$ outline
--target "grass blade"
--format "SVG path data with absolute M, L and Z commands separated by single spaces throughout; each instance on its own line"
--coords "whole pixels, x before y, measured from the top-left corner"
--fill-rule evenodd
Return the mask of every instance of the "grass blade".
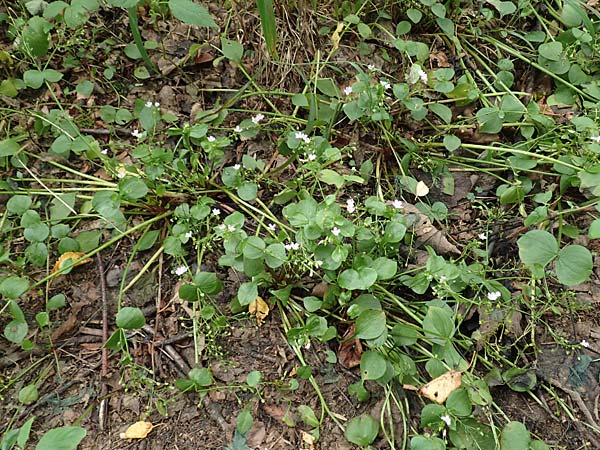
M 263 33 L 266 43 L 268 52 L 274 59 L 278 59 L 276 48 L 277 38 L 277 33 L 274 9 L 272 0 L 256 0 L 259 11 Z

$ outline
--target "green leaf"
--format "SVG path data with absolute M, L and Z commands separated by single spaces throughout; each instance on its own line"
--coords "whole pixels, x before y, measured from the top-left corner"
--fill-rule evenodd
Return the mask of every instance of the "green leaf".
M 274 243 L 267 246 L 264 252 L 265 263 L 269 267 L 274 269 L 279 267 L 284 264 L 287 258 L 285 248 L 283 244 L 279 243 Z
M 429 105 L 429 109 L 435 114 L 439 117 L 448 125 L 452 120 L 452 112 L 450 108 L 443 104 L 439 103 L 433 103 Z
M 239 303 L 243 306 L 247 305 L 256 300 L 258 296 L 258 285 L 254 282 L 245 282 L 240 285 L 238 292 L 238 299 Z
M 219 28 L 206 8 L 190 0 L 169 0 L 168 4 L 172 14 L 178 19 L 186 23 L 203 27 Z
M 193 368 L 188 374 L 188 378 L 195 383 L 196 386 L 201 387 L 206 387 L 212 385 L 214 381 L 210 369 L 206 368 Z
M 349 442 L 365 447 L 371 444 L 375 439 L 379 431 L 379 423 L 371 416 L 367 414 L 363 414 L 353 418 L 347 423 L 344 435 Z
M 251 259 L 261 259 L 264 257 L 264 253 L 266 245 L 264 241 L 260 237 L 256 236 L 251 236 L 246 238 L 242 244 L 242 252 L 245 257 Z
M 33 422 L 35 419 L 35 415 L 26 422 L 21 426 L 18 433 L 17 442 L 18 446 L 24 449 L 29 438 L 30 433 Z
M 429 306 L 422 325 L 426 336 L 432 343 L 443 345 L 454 335 L 454 320 L 451 313 L 447 309 L 436 306 Z
M 377 380 L 385 375 L 387 364 L 385 357 L 381 353 L 374 351 L 367 351 L 362 354 L 360 364 L 361 376 L 363 380 Z
M 444 441 L 438 437 L 417 435 L 411 438 L 410 445 L 411 450 L 446 450 L 446 445 Z
M 371 265 L 371 268 L 377 272 L 377 280 L 388 280 L 392 278 L 396 275 L 397 269 L 397 262 L 385 257 L 380 257 L 375 259 Z
M 38 390 L 35 384 L 30 384 L 20 389 L 18 396 L 19 403 L 26 405 L 30 405 L 38 400 L 39 395 Z
M 193 279 L 195 284 L 200 291 L 206 294 L 210 295 L 214 295 L 221 292 L 222 286 L 222 282 L 218 279 L 216 274 L 212 272 L 199 272 L 194 275 Z
M 136 200 L 144 197 L 148 192 L 148 188 L 144 182 L 140 178 L 134 177 L 129 177 L 119 182 L 119 190 L 122 195 L 127 199 L 132 200 Z
M 473 408 L 472 403 L 467 390 L 463 388 L 459 388 L 452 392 L 448 397 L 445 404 L 448 409 L 453 415 L 461 417 L 466 417 L 471 415 Z
M 79 444 L 87 434 L 86 430 L 77 426 L 66 426 L 64 427 L 54 428 L 45 433 L 40 440 L 34 450 L 75 450 Z
M 243 46 L 239 42 L 222 37 L 221 40 L 221 50 L 226 58 L 237 63 L 240 63 L 243 55 L 243 50 L 244 52 Z
M 251 413 L 247 409 L 243 409 L 238 415 L 236 422 L 236 429 L 240 434 L 245 435 L 249 431 L 252 426 L 253 422 L 253 418 Z
M 246 378 L 246 382 L 249 386 L 254 388 L 255 387 L 259 384 L 262 378 L 262 376 L 261 372 L 257 370 L 252 370 L 254 371 L 249 372 Z
M 367 340 L 375 339 L 386 332 L 386 316 L 384 312 L 380 310 L 374 310 L 370 309 L 362 312 L 356 320 L 355 329 L 355 338 Z
M 27 50 L 29 50 L 34 57 L 42 57 L 46 55 L 49 47 L 49 32 L 53 26 L 48 21 L 43 18 L 38 16 L 34 16 L 29 19 L 23 31 L 22 36 L 23 43 Z
M 46 304 L 46 309 L 47 311 L 51 311 L 62 308 L 66 305 L 66 298 L 64 294 L 57 294 L 48 299 L 48 300 Z
M 313 410 L 309 406 L 305 405 L 299 405 L 297 409 L 299 415 L 301 419 L 307 426 L 311 428 L 315 428 L 319 427 L 320 423 L 315 414 Z
M 29 280 L 25 278 L 14 276 L 9 276 L 3 280 L 0 284 L 0 294 L 9 299 L 15 300 L 25 293 L 29 287 Z
M 146 322 L 143 312 L 139 308 L 135 307 L 123 307 L 117 314 L 116 320 L 116 324 L 119 328 L 126 329 L 139 329 L 143 327 Z
M 319 172 L 319 180 L 327 184 L 334 185 L 339 189 L 344 186 L 344 178 L 336 172 L 330 169 L 324 169 Z
M 0 157 L 12 156 L 18 153 L 21 147 L 19 143 L 15 140 L 11 138 L 0 141 Z M 20 196 L 12 196 L 11 199 L 15 197 L 22 197 Z
M 237 190 L 238 195 L 242 200 L 249 201 L 255 200 L 257 198 L 258 188 L 257 184 L 252 182 L 244 182 Z
M 527 450 L 531 439 L 529 431 L 526 428 L 522 423 L 513 421 L 508 423 L 502 430 L 500 438 L 500 450 Z
M 451 134 L 447 134 L 449 135 L 444 136 L 443 142 L 445 147 L 448 151 L 453 151 L 459 148 L 461 144 L 461 139 Z
M 257 5 L 259 12 L 263 33 L 269 54 L 273 57 L 277 58 L 276 46 L 277 42 L 277 29 L 275 19 L 275 14 L 272 0 L 257 0 Z
M 590 239 L 595 239 L 600 238 L 600 219 L 595 219 L 590 225 L 588 233 Z
M 32 203 L 32 199 L 28 196 L 24 195 L 15 195 L 10 198 L 6 204 L 7 212 L 14 214 L 21 216 L 28 210 Z M 2 144 L 0 142 L 0 147 Z
M 338 283 L 340 287 L 350 290 L 365 290 L 372 286 L 377 281 L 377 272 L 373 269 L 369 267 L 362 267 L 357 270 L 353 269 L 346 269 L 338 276 Z
M 509 388 L 516 392 L 524 392 L 531 391 L 535 386 L 537 382 L 535 371 L 523 368 L 514 367 L 506 370 L 502 374 L 502 378 Z
M 121 7 L 127 9 L 131 8 L 136 6 L 140 0 L 106 0 L 108 4 L 113 5 L 111 6 Z
M 558 244 L 553 235 L 546 231 L 542 230 L 530 230 L 517 241 L 519 249 L 519 256 L 521 260 L 530 270 L 534 270 L 536 266 L 543 268 L 558 255 Z
M 13 320 L 6 325 L 4 329 L 4 335 L 7 340 L 16 344 L 21 344 L 28 332 L 28 326 L 26 322 L 22 320 Z
M 561 54 L 563 50 L 563 46 L 562 46 L 561 42 L 556 41 L 552 42 L 541 44 L 538 48 L 539 55 L 551 61 L 559 61 L 561 58 Z
M 564 285 L 571 286 L 587 281 L 593 270 L 593 260 L 592 255 L 588 249 L 582 246 L 574 244 L 566 246 L 559 251 L 555 268 L 558 280 Z

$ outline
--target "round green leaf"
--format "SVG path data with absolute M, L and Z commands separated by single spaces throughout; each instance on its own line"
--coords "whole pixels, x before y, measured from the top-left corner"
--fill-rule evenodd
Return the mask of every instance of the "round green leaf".
M 430 306 L 428 309 L 422 325 L 426 336 L 433 343 L 443 345 L 451 338 L 454 333 L 454 319 L 448 310 L 437 306 Z
M 139 199 L 145 196 L 148 192 L 148 188 L 144 182 L 140 178 L 134 177 L 129 177 L 121 182 L 119 188 L 121 193 L 125 198 L 133 200 Z
M 77 426 L 66 426 L 64 427 L 54 428 L 45 433 L 40 440 L 34 450 L 75 450 L 86 435 L 86 430 Z
M 589 250 L 582 246 L 578 245 L 569 245 L 559 250 L 555 268 L 558 279 L 561 283 L 568 286 L 572 286 L 583 282 L 589 279 L 593 269 L 593 259 Z
M 253 422 L 252 414 L 248 410 L 244 409 L 238 415 L 236 422 L 236 429 L 239 434 L 245 435 L 249 431 L 252 426 Z
M 251 259 L 263 259 L 266 246 L 264 241 L 260 237 L 256 236 L 250 236 L 242 244 L 243 248 L 242 252 L 245 257 Z
M 29 287 L 29 283 L 28 279 L 14 276 L 11 276 L 4 279 L 0 284 L 0 294 L 10 299 L 16 299 L 22 295 L 27 291 Z
M 18 399 L 20 403 L 25 405 L 29 405 L 35 402 L 39 398 L 38 390 L 35 384 L 31 384 L 24 387 L 20 390 L 18 395 Z
M 11 197 L 6 204 L 6 208 L 9 213 L 15 214 L 19 216 L 23 214 L 28 210 L 32 203 L 31 197 L 24 195 L 16 195 Z
M 309 406 L 305 405 L 299 405 L 297 409 L 299 415 L 302 420 L 308 427 L 315 428 L 319 427 L 320 424 L 313 410 Z
M 418 435 L 419 436 L 414 436 L 411 440 L 410 446 L 411 450 L 446 450 L 446 446 L 445 442 L 441 439 L 437 437 L 428 436 L 424 436 Z
M 250 182 L 245 182 L 237 189 L 237 193 L 241 199 L 247 201 L 251 201 L 257 198 L 258 187 L 256 183 Z
M 362 380 L 376 380 L 380 378 L 385 374 L 387 365 L 385 357 L 381 353 L 374 351 L 367 351 L 362 354 L 360 364 L 361 374 Z
M 522 262 L 531 269 L 536 265 L 544 267 L 557 256 L 558 250 L 558 244 L 553 235 L 546 231 L 542 230 L 532 230 L 523 235 L 517 242 L 519 249 L 519 255 Z
M 262 378 L 262 375 L 260 371 L 254 370 L 249 373 L 248 374 L 246 378 L 246 383 L 251 387 L 256 387 L 260 382 Z
M 188 378 L 194 382 L 198 387 L 205 387 L 210 386 L 213 382 L 213 377 L 210 369 L 206 368 L 193 368 L 188 374 Z
M 397 269 L 397 262 L 385 257 L 379 257 L 372 262 L 371 268 L 377 272 L 377 280 L 387 280 L 392 278 L 396 275 Z
M 265 262 L 269 268 L 277 268 L 284 264 L 287 257 L 285 248 L 283 244 L 279 243 L 274 243 L 267 246 L 264 252 Z
M 28 332 L 28 326 L 26 322 L 21 320 L 13 320 L 6 325 L 4 329 L 4 335 L 7 340 L 16 344 L 20 344 L 26 336 Z
M 554 61 L 559 61 L 563 50 L 563 47 L 561 43 L 557 41 L 542 44 L 538 47 L 538 51 L 541 56 L 549 60 Z
M 527 450 L 531 439 L 529 431 L 526 428 L 522 423 L 513 421 L 508 423 L 502 430 L 500 438 L 501 450 Z
M 348 422 L 346 427 L 345 434 L 346 439 L 350 442 L 358 445 L 364 447 L 371 444 L 375 439 L 379 430 L 379 423 L 371 416 L 363 413 L 362 415 L 355 417 Z
M 453 151 L 459 148 L 461 144 L 461 139 L 456 136 L 449 134 L 443 137 L 443 143 L 445 147 L 448 151 Z
M 254 282 L 245 282 L 240 285 L 238 292 L 238 299 L 239 303 L 243 306 L 247 305 L 256 300 L 258 296 L 258 285 Z
M 367 340 L 374 339 L 382 335 L 386 330 L 386 317 L 384 312 L 380 310 L 373 310 L 369 309 L 362 312 L 356 320 L 355 329 L 355 337 L 359 339 L 363 339 Z
M 143 327 L 146 323 L 144 315 L 140 308 L 132 307 L 123 307 L 118 313 L 116 319 L 116 323 L 119 328 L 126 329 L 138 329 Z
M 203 27 L 219 28 L 206 8 L 190 0 L 168 0 L 169 8 L 174 17 L 186 23 Z
M 194 275 L 194 282 L 200 291 L 206 294 L 212 295 L 216 294 L 220 292 L 222 287 L 222 283 L 217 277 L 215 273 L 211 272 L 201 272 Z

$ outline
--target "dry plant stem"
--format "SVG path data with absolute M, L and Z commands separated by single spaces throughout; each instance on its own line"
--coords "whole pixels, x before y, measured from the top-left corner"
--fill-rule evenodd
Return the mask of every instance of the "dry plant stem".
M 100 431 L 104 431 L 106 427 L 106 423 L 108 403 L 106 399 L 107 389 L 107 385 L 105 381 L 108 376 L 108 349 L 103 346 L 102 351 L 101 378 L 101 391 L 100 396 L 102 399 L 99 406 L 99 427 Z M 100 253 L 97 253 L 96 256 L 100 280 L 102 307 L 102 338 L 103 342 L 108 342 L 108 304 L 106 282 L 104 274 L 104 267 Z

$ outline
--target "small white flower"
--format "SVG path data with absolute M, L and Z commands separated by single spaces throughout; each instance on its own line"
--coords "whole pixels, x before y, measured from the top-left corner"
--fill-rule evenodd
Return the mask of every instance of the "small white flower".
M 141 138 L 143 135 L 144 134 L 137 129 L 134 129 L 131 133 L 132 136 L 136 138 Z
M 175 269 L 175 274 L 179 276 L 180 276 L 186 273 L 187 271 L 187 267 L 184 265 L 183 265 L 176 268 Z
M 585 348 L 589 348 L 590 346 L 589 342 L 585 341 L 587 340 L 582 340 L 580 343 L 581 346 Z
M 402 201 L 396 199 L 392 201 L 392 207 L 396 209 L 402 209 L 404 206 Z
M 192 231 L 187 231 L 189 232 L 186 232 L 184 236 L 188 239 L 192 237 L 193 234 Z
M 255 124 L 257 124 L 264 119 L 265 116 L 261 113 L 258 114 L 251 118 L 251 121 Z
M 222 231 L 225 231 L 227 227 L 226 226 L 225 224 L 220 224 L 217 228 Z
M 235 226 L 230 224 L 231 225 L 227 225 L 227 229 L 229 232 L 233 232 L 236 231 L 236 227 Z
M 346 96 L 347 96 L 351 95 L 353 91 L 352 86 L 346 86 L 343 91 Z
M 480 233 L 479 235 L 478 233 L 478 238 L 483 241 L 486 241 L 487 239 L 487 234 L 485 233 Z
M 108 149 L 104 149 L 100 151 L 102 152 L 101 153 L 105 155 L 109 154 L 108 153 Z
M 348 198 L 346 202 L 346 208 L 349 213 L 353 213 L 356 209 L 355 205 L 355 201 L 351 198 Z
M 384 80 L 380 80 L 380 83 L 384 88 L 386 90 L 390 88 L 391 88 L 391 84 L 388 82 Z
M 289 251 L 290 250 L 297 250 L 301 247 L 300 246 L 297 242 L 292 242 L 288 244 L 284 244 L 284 248 Z
M 148 101 L 145 103 L 145 107 L 150 108 L 152 107 L 153 103 L 150 101 Z
M 428 80 L 428 76 L 426 72 L 421 68 L 419 68 L 418 72 L 417 72 L 423 84 L 427 84 Z
M 154 107 L 158 108 L 159 106 L 160 108 L 160 103 L 158 102 L 154 102 Z
M 238 170 L 242 167 L 241 166 L 240 164 L 236 164 L 233 166 L 234 170 Z
M 313 161 L 316 160 L 317 156 L 315 155 L 317 154 L 311 153 L 309 154 L 308 155 L 308 159 L 309 161 Z
M 236 125 L 235 129 L 234 127 L 234 132 L 239 133 L 241 133 L 243 130 L 241 126 L 240 125 Z
M 451 424 L 451 417 L 448 415 L 444 415 L 440 417 L 441 420 L 447 424 L 447 426 L 450 426 Z
M 306 144 L 310 143 L 310 137 L 308 137 L 305 133 L 301 132 L 296 132 L 295 134 L 295 138 L 301 140 L 303 140 Z
M 491 301 L 494 301 L 501 297 L 501 293 L 498 291 L 493 291 L 495 292 L 490 292 L 487 294 L 487 298 Z
M 270 223 L 268 226 L 268 227 L 271 231 L 275 231 L 277 227 L 274 223 Z
M 600 143 L 600 136 L 593 136 L 589 138 L 594 142 L 599 143 Z
M 208 136 L 207 138 L 208 142 L 215 142 L 216 140 L 216 138 L 215 137 L 211 135 L 212 136 Z
M 335 227 L 331 230 L 331 233 L 336 237 L 340 235 L 341 231 L 339 228 Z
M 316 260 L 315 262 L 315 266 L 317 267 L 321 267 L 323 265 L 323 261 L 320 260 Z
M 212 214 L 215 216 L 219 216 L 221 214 L 221 210 L 219 208 L 216 208 L 212 209 Z
M 375 66 L 373 64 L 369 64 L 368 66 L 367 64 L 367 68 L 369 71 L 373 71 L 375 70 Z
M 441 275 L 439 279 L 439 282 L 445 282 L 447 281 L 447 277 L 443 275 Z

